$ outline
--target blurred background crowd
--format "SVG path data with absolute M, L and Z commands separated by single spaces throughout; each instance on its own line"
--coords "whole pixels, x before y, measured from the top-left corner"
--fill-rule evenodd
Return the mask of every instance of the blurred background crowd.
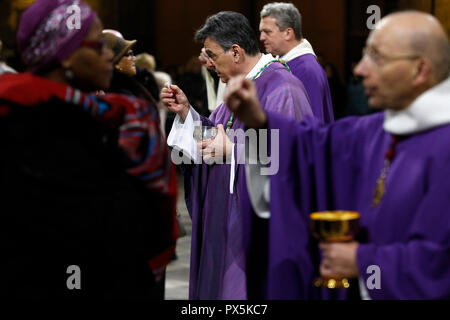
M 257 33 L 259 21 L 259 13 L 264 4 L 270 1 L 258 0 L 239 1 L 237 0 L 217 1 L 195 0 L 166 1 L 154 0 L 150 1 L 130 0 L 87 0 L 86 2 L 98 13 L 105 27 L 120 31 L 126 39 L 138 39 L 132 50 L 137 58 L 138 77 L 151 87 L 148 72 L 152 73 L 160 88 L 170 77 L 172 83 L 177 84 L 185 92 L 195 108 L 203 115 L 207 115 L 215 108 L 209 107 L 206 92 L 205 71 L 202 75 L 202 66 L 198 59 L 201 45 L 193 41 L 194 32 L 203 22 L 207 16 L 222 10 L 228 10 L 240 12 L 246 16 Z M 352 70 L 355 64 L 361 57 L 361 50 L 370 31 L 366 24 L 373 12 L 368 13 L 366 9 L 373 5 L 379 6 L 382 16 L 401 9 L 415 9 L 432 13 L 450 30 L 450 9 L 446 0 L 295 0 L 291 2 L 300 10 L 304 18 L 303 30 L 314 47 L 320 63 L 326 71 L 333 101 L 334 114 L 336 119 L 351 115 L 362 115 L 370 113 L 360 80 L 352 75 Z M 17 30 L 20 15 L 34 0 L 1 0 L 0 5 L 0 38 L 4 44 L 0 59 L 19 72 L 24 68 L 17 51 L 15 34 Z M 170 128 L 174 115 L 169 112 L 165 127 L 166 131 Z M 155 99 L 159 98 L 154 84 L 149 90 Z M 218 83 L 218 78 L 212 73 L 213 80 Z

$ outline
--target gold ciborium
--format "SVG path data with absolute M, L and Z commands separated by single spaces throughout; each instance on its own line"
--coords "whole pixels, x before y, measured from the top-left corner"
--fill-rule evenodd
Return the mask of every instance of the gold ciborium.
M 354 240 L 355 237 L 359 230 L 359 220 L 360 216 L 358 212 L 350 211 L 323 211 L 310 214 L 312 232 L 315 237 L 321 241 L 326 242 L 346 242 Z M 345 288 L 349 288 L 350 286 L 348 279 L 335 276 L 330 277 L 320 277 L 314 280 L 314 286 L 332 289 Z

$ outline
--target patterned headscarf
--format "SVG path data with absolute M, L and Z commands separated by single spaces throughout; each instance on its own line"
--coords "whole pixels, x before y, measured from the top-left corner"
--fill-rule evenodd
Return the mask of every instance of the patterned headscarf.
M 60 62 L 70 56 L 80 45 L 87 35 L 90 27 L 97 15 L 89 6 L 79 0 L 38 0 L 31 5 L 22 15 L 17 35 L 17 42 L 24 62 L 29 68 L 31 72 L 36 73 L 47 71 L 58 66 Z M 79 25 L 74 24 L 79 11 Z

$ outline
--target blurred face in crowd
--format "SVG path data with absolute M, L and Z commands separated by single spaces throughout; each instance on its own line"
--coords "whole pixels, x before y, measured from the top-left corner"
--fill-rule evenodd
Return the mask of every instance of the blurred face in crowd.
M 394 24 L 388 19 L 380 23 L 378 28 L 372 32 L 367 41 L 363 56 L 361 60 L 354 70 L 355 75 L 363 78 L 363 84 L 366 94 L 369 98 L 369 104 L 372 108 L 400 110 L 408 107 L 416 95 L 414 81 L 418 71 L 419 56 L 413 53 L 411 49 L 407 38 L 399 27 Z
M 94 20 L 84 41 L 80 47 L 76 50 L 65 60 L 61 62 L 62 66 L 66 69 L 69 69 L 73 72 L 74 76 L 70 83 L 76 87 L 85 91 L 105 90 L 109 87 L 112 77 L 113 66 L 112 64 L 113 52 L 105 46 L 102 37 L 102 31 L 103 27 L 99 19 Z
M 119 61 L 116 65 L 116 69 L 125 74 L 129 76 L 133 76 L 136 75 L 136 65 L 135 67 L 136 58 L 132 50 L 129 50 Z
M 204 43 L 204 47 L 207 54 L 210 59 L 214 69 L 218 76 L 221 78 L 222 82 L 227 83 L 230 78 L 239 75 L 239 73 L 236 62 L 236 53 L 232 48 L 226 52 L 224 50 L 219 43 L 212 39 L 208 37 Z
M 287 30 L 281 31 L 276 23 L 276 19 L 270 16 L 268 16 L 261 19 L 259 27 L 260 33 L 260 41 L 263 42 L 266 52 L 271 54 L 275 56 L 280 55 L 280 56 L 286 54 L 289 50 L 285 49 L 285 41 Z

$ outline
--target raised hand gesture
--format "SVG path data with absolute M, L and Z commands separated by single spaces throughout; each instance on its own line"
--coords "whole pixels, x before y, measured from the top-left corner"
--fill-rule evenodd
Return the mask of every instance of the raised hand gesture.
M 261 107 L 257 95 L 256 87 L 253 81 L 247 79 L 243 76 L 239 76 L 229 80 L 224 98 L 228 108 L 236 115 L 236 117 L 248 127 L 257 129 L 265 126 L 267 121 L 267 116 Z
M 190 106 L 189 102 L 186 96 L 182 90 L 177 86 L 166 83 L 161 92 L 160 96 L 163 103 L 169 110 L 177 114 L 182 118 L 183 122 L 187 116 L 189 112 Z

